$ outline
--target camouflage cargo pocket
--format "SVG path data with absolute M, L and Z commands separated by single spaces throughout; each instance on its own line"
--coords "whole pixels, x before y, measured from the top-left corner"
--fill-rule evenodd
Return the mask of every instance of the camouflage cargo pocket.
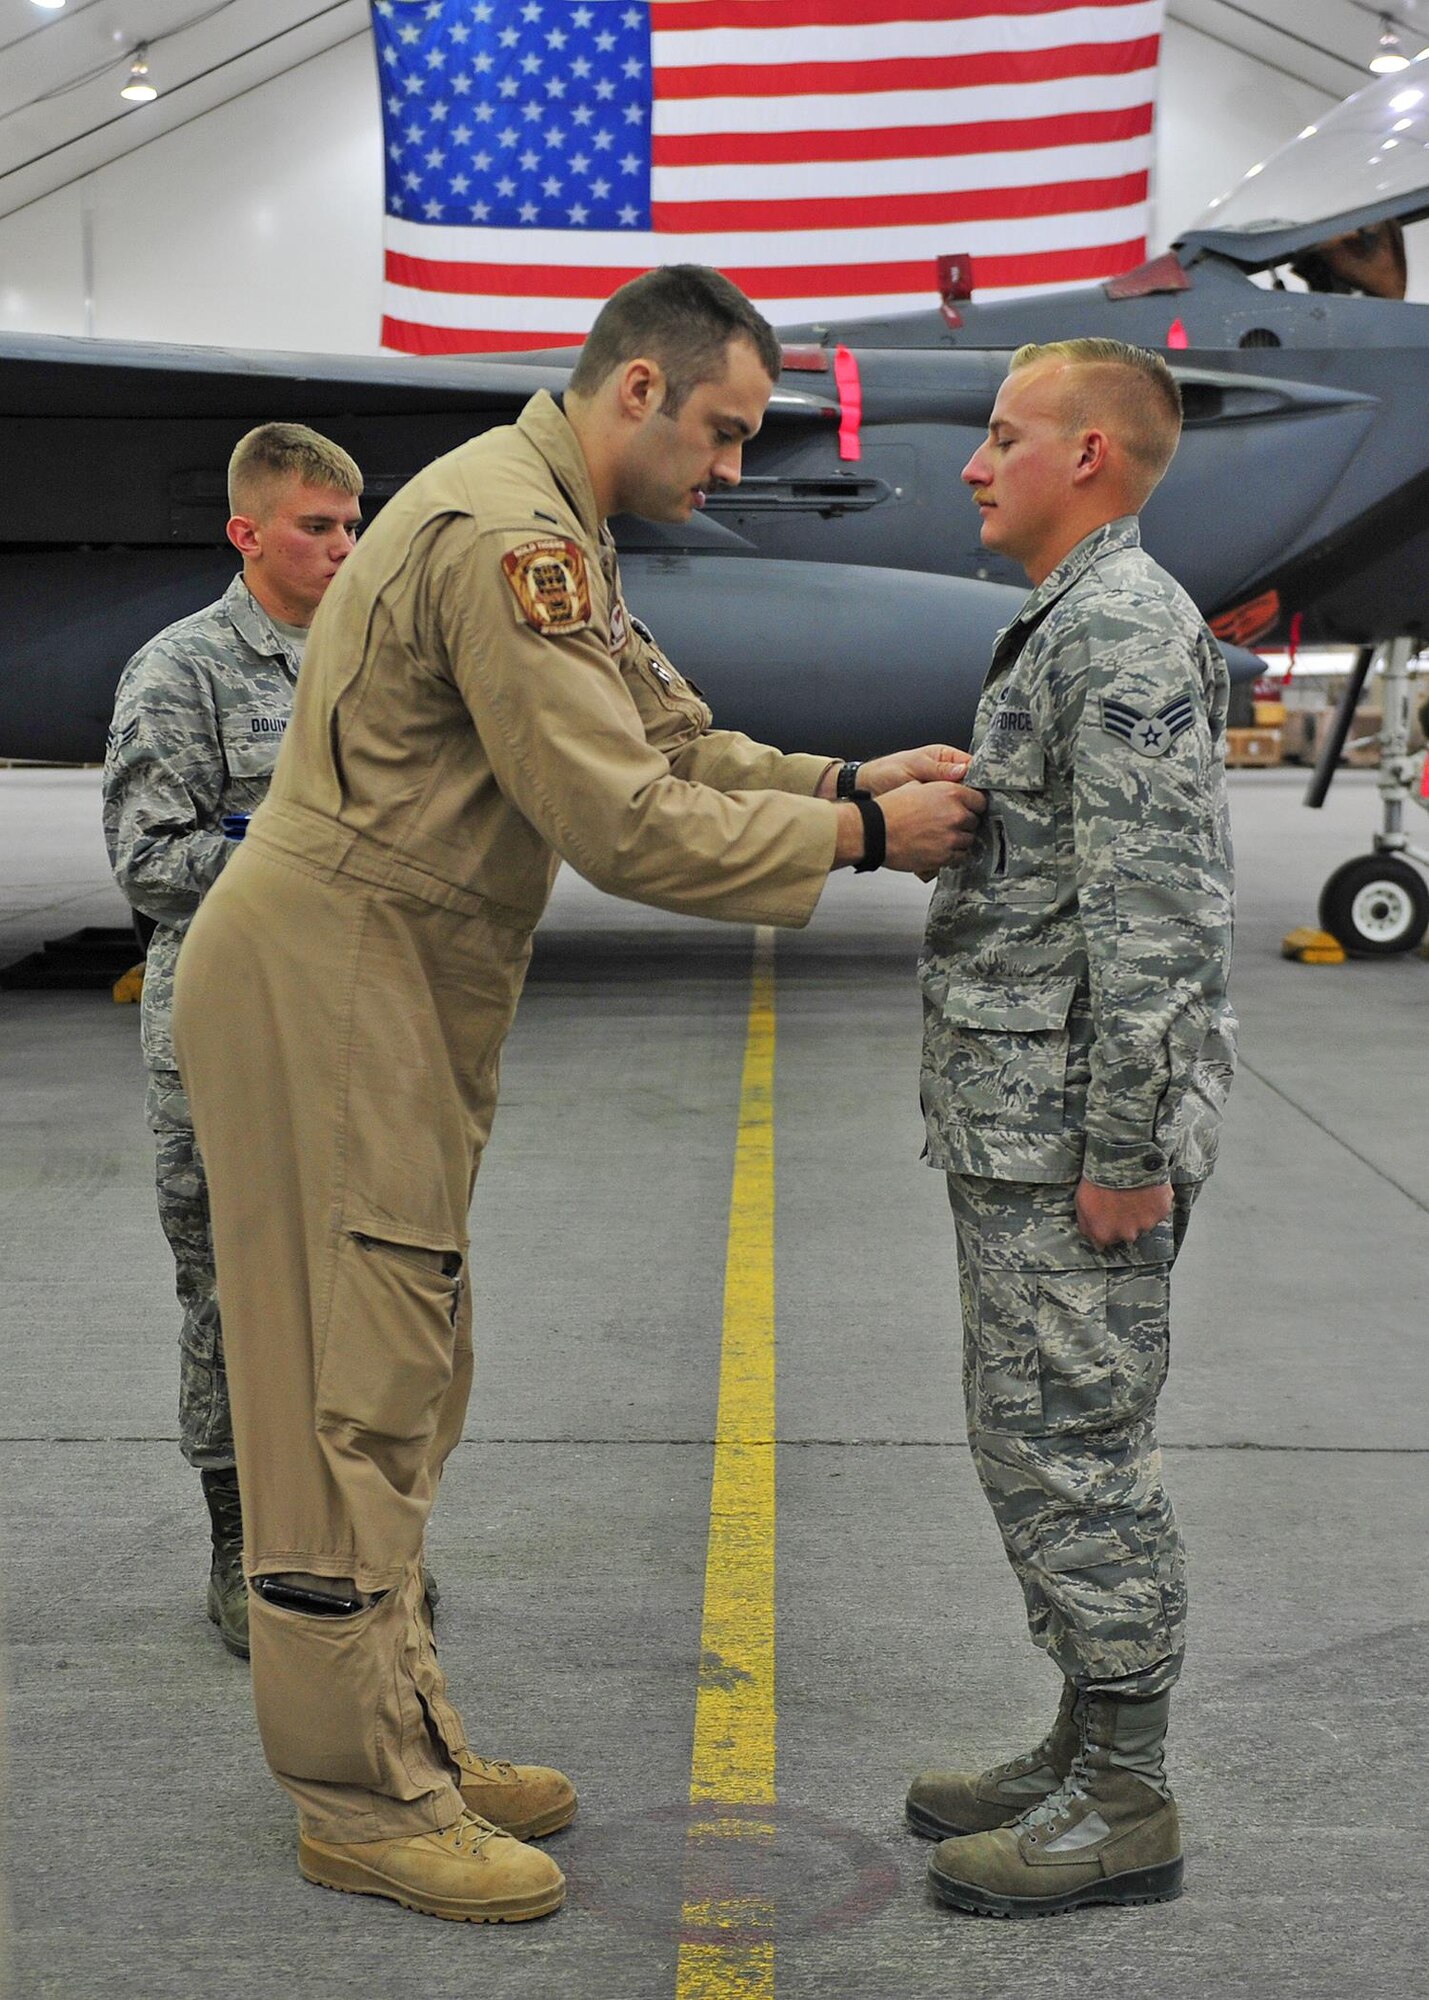
M 1167 1371 L 1169 1265 L 1025 1271 L 985 1267 L 981 1275 L 973 1411 L 977 1428 L 1043 1435 L 1070 1434 L 1111 1428 L 1142 1415 L 1153 1405 Z
M 1166 1377 L 1168 1356 L 1169 1265 L 1141 1265 L 1047 1272 L 1038 1275 L 1037 1336 L 1043 1430 L 1048 1433 L 1076 1432 L 1120 1425 L 1149 1411 Z
M 959 1120 L 1012 1131 L 1055 1132 L 1063 1128 L 1069 1044 L 1068 1020 L 1078 985 L 1074 978 L 1040 989 L 998 984 L 961 983 L 950 981 L 940 1018 L 927 1025 L 924 1067 L 931 1072 L 948 1111 Z

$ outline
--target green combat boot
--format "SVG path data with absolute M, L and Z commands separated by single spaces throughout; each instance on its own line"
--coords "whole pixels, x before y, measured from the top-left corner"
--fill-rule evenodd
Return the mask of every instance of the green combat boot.
M 933 1771 L 920 1774 L 909 1789 L 906 1804 L 906 1823 L 917 1834 L 937 1839 L 979 1833 L 1008 1823 L 1055 1791 L 1069 1773 L 1080 1742 L 1075 1721 L 1077 1690 L 1066 1680 L 1055 1720 L 1047 1736 L 1032 1750 L 980 1774 Z
M 242 1567 L 242 1515 L 237 1473 L 233 1468 L 202 1470 L 201 1479 L 211 1523 L 212 1561 L 207 1593 L 207 1616 L 218 1628 L 223 1645 L 234 1655 L 246 1659 L 250 1656 L 247 1588 Z
M 1084 1694 L 1079 1707 L 1080 1747 L 1068 1776 L 1056 1790 L 1009 1825 L 940 1843 L 929 1860 L 929 1886 L 941 1901 L 968 1913 L 1011 1917 L 1052 1915 L 1092 1904 L 1141 1904 L 1173 1899 L 1181 1893 L 1183 1862 L 1176 1806 L 1166 1786 L 1163 1765 L 1169 1694 L 1139 1701 Z

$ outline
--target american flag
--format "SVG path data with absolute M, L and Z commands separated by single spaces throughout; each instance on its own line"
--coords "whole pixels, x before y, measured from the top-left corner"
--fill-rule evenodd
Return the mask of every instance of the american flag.
M 385 347 L 420 353 L 500 351 L 578 343 L 614 288 L 657 263 L 695 261 L 725 270 L 776 324 L 904 310 L 935 303 L 939 255 L 971 254 L 978 298 L 1098 280 L 1143 260 L 1162 0 L 372 0 L 386 152 Z

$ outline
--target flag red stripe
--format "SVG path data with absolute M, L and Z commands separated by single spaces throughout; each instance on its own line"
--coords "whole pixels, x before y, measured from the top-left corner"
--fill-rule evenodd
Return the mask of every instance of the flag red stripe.
M 1120 243 L 1068 251 L 1049 251 L 976 259 L 975 272 L 978 290 L 1095 281 L 1134 267 L 1146 258 L 1146 239 L 1141 237 Z M 444 328 L 383 316 L 381 340 L 384 347 L 413 354 L 446 354 L 511 352 L 579 345 L 582 337 L 567 330 L 525 331 Z M 933 305 L 935 285 L 925 282 L 926 263 L 919 263 L 917 282 L 908 289 L 907 309 Z
M 656 102 L 713 98 L 784 98 L 1025 84 L 1081 76 L 1126 74 L 1156 67 L 1159 36 L 1109 44 L 1088 44 L 1024 52 L 992 52 L 931 58 L 913 57 L 863 61 L 787 64 L 731 64 L 657 68 L 653 79 Z
M 648 267 L 591 267 L 581 270 L 433 261 L 387 252 L 385 277 L 393 285 L 450 296 L 603 298 Z M 788 299 L 827 296 L 925 295 L 931 304 L 937 294 L 936 260 L 932 256 L 887 262 L 726 268 L 726 275 L 753 297 Z M 1085 277 L 1093 279 L 1131 268 L 1145 258 L 1144 238 L 1130 243 L 972 258 L 976 289 Z M 569 334 L 506 334 L 500 337 L 508 345 L 543 345 L 575 338 Z M 1006 275 L 1030 269 L 1034 276 Z M 462 335 L 484 341 L 486 334 Z
M 652 29 L 657 33 L 719 29 L 746 31 L 774 28 L 835 26 L 854 27 L 892 22 L 991 19 L 1009 16 L 1030 17 L 1067 11 L 1087 5 L 1089 0 L 655 0 L 650 9 Z M 1102 6 L 1141 4 L 1141 0 L 1098 0 Z
M 535 265 L 425 259 L 390 250 L 385 254 L 385 277 L 391 283 L 428 292 L 468 295 L 603 298 L 650 267 L 642 264 L 628 267 Z
M 973 122 L 957 125 L 798 132 L 656 135 L 651 142 L 655 167 L 685 167 L 732 164 L 767 164 L 942 157 L 1120 142 L 1144 136 L 1152 131 L 1154 107 L 1150 102 L 1130 108 L 1036 118 Z
M 1110 179 L 1048 184 L 1029 187 L 917 195 L 819 198 L 776 201 L 653 202 L 652 223 L 656 233 L 682 234 L 869 228 L 940 225 L 1093 212 L 1130 206 L 1147 199 L 1150 177 L 1145 170 Z
M 1135 268 L 1147 258 L 1146 240 L 1144 236 L 1120 243 L 1065 250 L 973 257 L 974 291 L 1083 281 L 1092 282 Z

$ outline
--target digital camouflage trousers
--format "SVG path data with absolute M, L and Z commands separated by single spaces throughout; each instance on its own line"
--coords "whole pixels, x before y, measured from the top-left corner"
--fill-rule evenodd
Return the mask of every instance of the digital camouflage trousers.
M 181 1308 L 179 1398 L 179 1440 L 184 1457 L 198 1469 L 228 1468 L 236 1464 L 215 1272 L 206 1177 L 196 1144 L 186 1095 L 176 1070 L 150 1070 L 145 1114 L 156 1141 L 156 1184 L 160 1222 L 174 1256 L 177 1294 Z
M 1134 1244 L 1099 1253 L 1078 1233 L 1074 1184 L 1013 1183 L 948 1174 L 949 1192 L 957 1233 L 964 1339 L 963 1382 L 969 1437 L 976 1469 L 1025 1597 L 1030 1633 L 1066 1676 L 1084 1688 L 1126 1695 L 1159 1694 L 1176 1682 L 1184 1649 L 1186 1587 L 1184 1547 L 1165 1485 L 1155 1431 L 1156 1400 L 1169 1366 L 1169 1280 L 1197 1188 L 1177 1188 L 1173 1215 Z

